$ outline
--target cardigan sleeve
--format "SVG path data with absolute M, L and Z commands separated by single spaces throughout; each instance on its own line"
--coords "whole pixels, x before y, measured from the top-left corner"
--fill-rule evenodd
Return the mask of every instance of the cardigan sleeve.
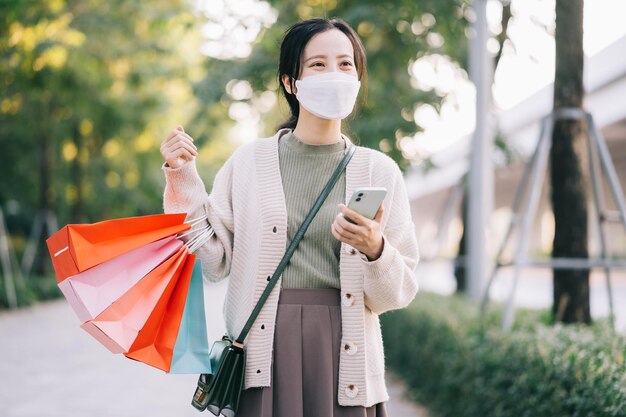
M 212 236 L 195 251 L 202 263 L 203 276 L 207 281 L 214 282 L 220 281 L 229 275 L 231 265 L 233 241 L 232 180 L 232 157 L 224 165 L 216 175 L 211 193 L 207 194 L 204 184 L 197 171 L 195 162 L 188 162 L 177 168 L 172 168 L 164 164 L 162 168 L 165 174 L 166 182 L 163 203 L 165 213 L 187 213 L 186 221 L 202 218 L 204 219 L 194 224 L 191 230 L 198 231 L 180 238 L 186 242 L 200 234 L 199 230 L 204 229 L 204 234 L 208 233 Z
M 383 228 L 383 236 L 384 244 L 381 256 L 376 260 L 369 262 L 365 256 L 360 257 L 364 263 L 364 290 L 365 304 L 373 313 L 380 314 L 392 310 L 407 307 L 415 297 L 418 290 L 418 284 L 415 272 L 419 259 L 419 251 L 415 234 L 415 227 L 411 217 L 410 204 L 400 169 L 395 166 L 394 182 L 389 208 L 386 207 L 388 219 Z

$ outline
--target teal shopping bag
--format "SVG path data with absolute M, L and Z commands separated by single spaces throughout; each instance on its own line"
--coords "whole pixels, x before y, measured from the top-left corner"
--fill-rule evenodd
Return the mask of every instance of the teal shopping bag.
M 197 259 L 194 266 L 184 311 L 175 345 L 171 364 L 170 373 L 179 374 L 191 374 L 212 373 L 211 369 L 209 351 L 204 302 L 201 265 L 201 261 Z

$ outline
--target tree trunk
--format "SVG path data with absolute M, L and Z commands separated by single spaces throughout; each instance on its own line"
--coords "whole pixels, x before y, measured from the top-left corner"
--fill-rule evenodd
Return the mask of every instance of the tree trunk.
M 587 222 L 587 203 L 582 163 L 586 155 L 583 145 L 584 138 L 582 121 L 557 121 L 554 127 L 550 156 L 551 182 L 551 197 L 555 220 L 555 232 L 552 257 L 588 258 Z M 583 81 L 583 0 L 556 0 L 556 28 L 555 32 L 556 62 L 554 93 L 554 110 L 570 107 L 581 108 L 584 94 Z M 591 323 L 589 300 L 589 270 L 561 270 L 553 269 L 554 286 L 553 311 L 555 320 L 567 323 L 579 322 Z
M 54 209 L 54 195 L 52 187 L 52 165 L 54 156 L 53 143 L 52 145 L 53 138 L 49 130 L 44 127 L 41 131 L 41 144 L 39 158 L 39 209 L 36 215 L 39 216 L 44 216 L 46 212 L 52 212 Z M 51 264 L 47 254 L 46 237 L 43 233 L 36 237 L 35 245 L 36 243 L 35 255 L 30 272 L 36 275 L 45 275 L 51 270 Z M 46 126 L 46 121 L 51 120 L 52 106 L 51 100 L 44 100 L 44 105 L 42 109 L 43 120 L 42 124 Z M 46 229 L 42 226 L 42 232 Z M 32 227 L 36 226 L 33 222 Z M 39 220 L 44 220 L 40 217 Z
M 458 253 L 454 269 L 454 273 L 456 282 L 456 292 L 465 294 L 467 290 L 466 274 L 467 270 L 467 249 L 466 245 L 467 217 L 468 212 L 467 205 L 467 186 L 464 185 L 461 207 L 462 222 L 464 226 L 459 244 Z M 465 176 L 462 180 L 465 181 Z
M 73 223 L 80 223 L 84 222 L 84 202 L 83 187 L 82 187 L 84 171 L 82 166 L 81 157 L 83 152 L 84 140 L 80 132 L 79 126 L 79 122 L 76 120 L 72 129 L 72 138 L 77 151 L 76 156 L 72 162 L 71 169 L 71 180 L 75 188 L 76 193 L 76 197 L 71 206 L 71 217 Z

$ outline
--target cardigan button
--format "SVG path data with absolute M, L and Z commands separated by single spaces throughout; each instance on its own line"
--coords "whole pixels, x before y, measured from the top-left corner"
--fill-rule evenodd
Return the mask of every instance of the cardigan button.
M 267 276 L 267 279 L 265 279 L 269 282 L 271 280 L 271 276 Z
M 345 390 L 345 394 L 350 398 L 354 398 L 357 396 L 359 389 L 353 384 L 351 384 L 347 386 Z
M 342 298 L 342 304 L 347 307 L 352 306 L 354 303 L 354 296 L 350 293 L 346 293 Z
M 275 225 L 273 228 L 273 233 L 277 233 L 277 228 Z
M 348 355 L 352 356 L 353 355 L 357 352 L 358 349 L 356 344 L 355 344 L 351 342 L 348 342 L 344 344 L 344 349 Z
M 352 248 L 350 251 L 351 256 L 352 255 L 355 255 L 357 253 L 356 249 Z

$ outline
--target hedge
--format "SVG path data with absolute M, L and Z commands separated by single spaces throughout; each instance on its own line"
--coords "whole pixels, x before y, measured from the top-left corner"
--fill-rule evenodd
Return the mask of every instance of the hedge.
M 381 316 L 387 366 L 406 381 L 411 397 L 429 408 L 433 416 L 460 417 L 553 417 L 626 416 L 626 339 L 614 334 L 606 322 L 597 323 L 590 327 L 574 325 L 548 325 L 548 313 L 520 312 L 512 332 L 500 331 L 501 310 L 491 310 L 481 321 L 476 308 L 461 298 L 421 293 L 408 308 L 389 312 Z

